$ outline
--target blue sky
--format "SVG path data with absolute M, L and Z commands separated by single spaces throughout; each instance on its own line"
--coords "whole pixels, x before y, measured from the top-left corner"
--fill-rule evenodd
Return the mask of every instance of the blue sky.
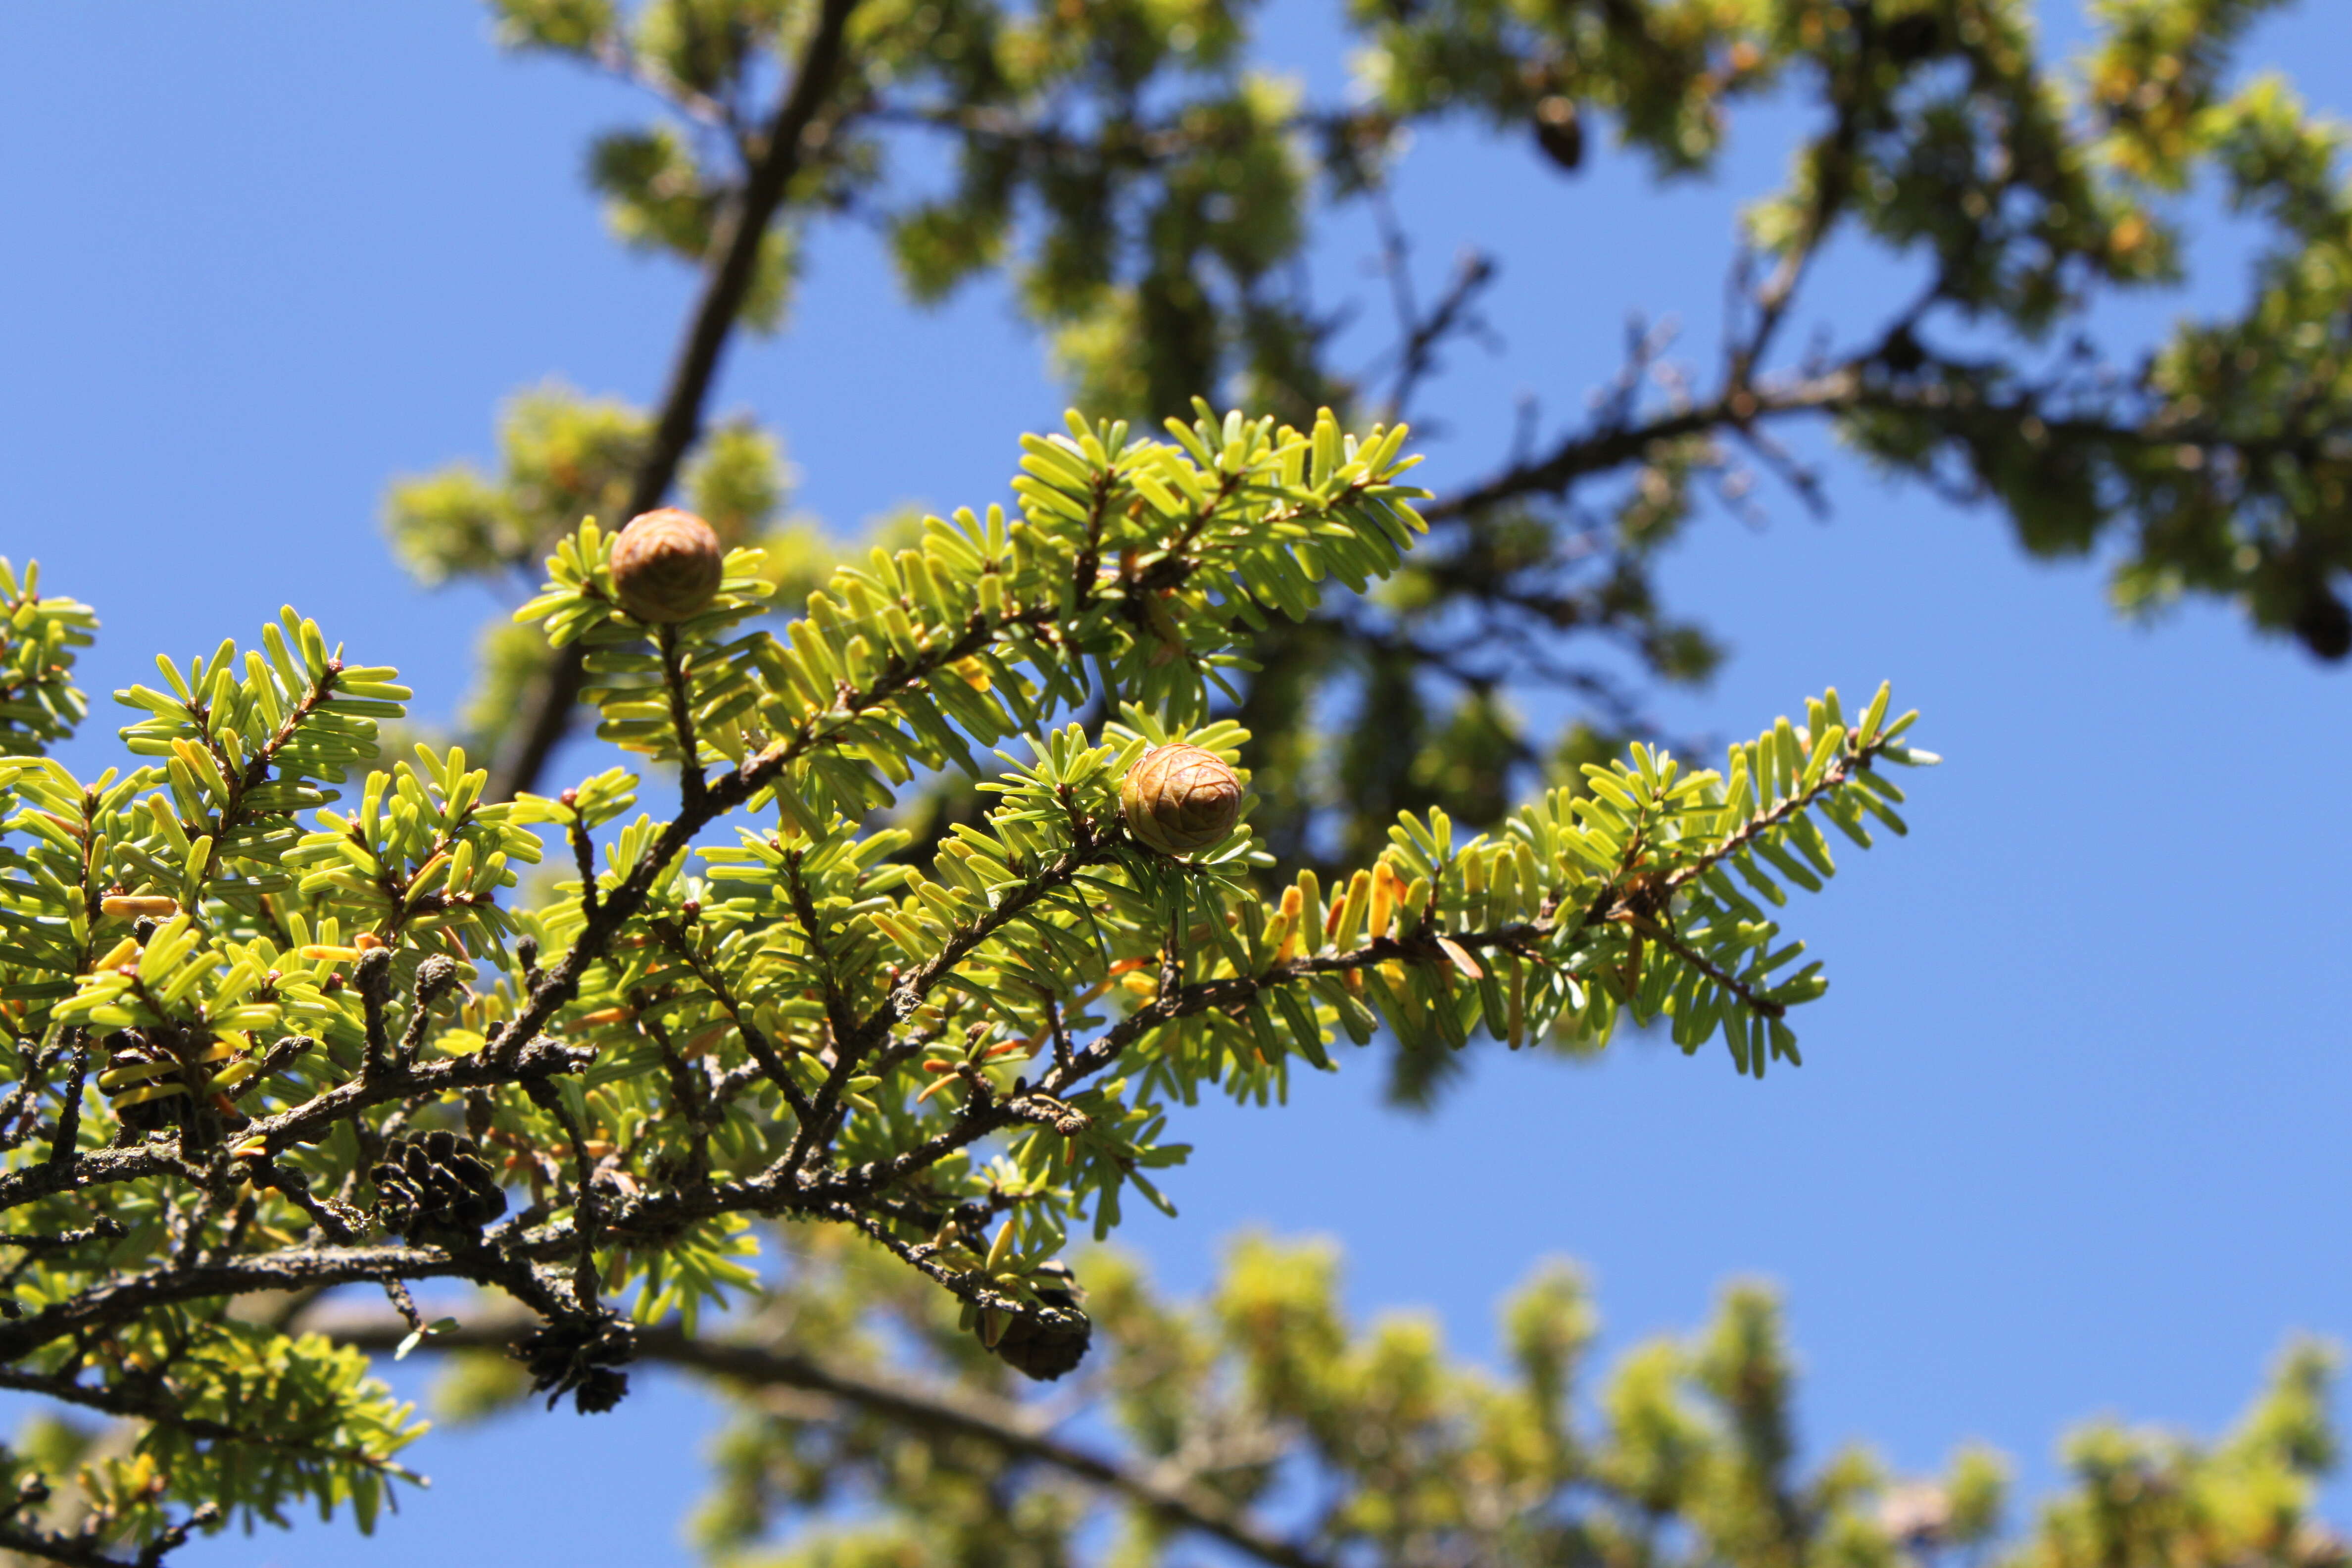
M 2107 613 L 2096 563 L 2028 564 L 1999 522 L 1844 468 L 1825 524 L 1779 497 L 1769 529 L 1710 519 L 1666 563 L 1666 592 L 1730 641 L 1734 658 L 1710 688 L 1664 704 L 1684 730 L 1749 732 L 1830 681 L 1854 694 L 1888 677 L 1948 766 L 1920 780 L 1911 839 L 1843 858 L 1839 884 L 1790 921 L 1829 964 L 1834 989 L 1803 1021 L 1807 1067 L 1758 1082 L 1635 1042 L 1583 1068 L 1481 1052 L 1465 1086 L 1423 1120 L 1380 1108 L 1375 1058 L 1300 1088 L 1290 1111 L 1205 1110 L 1192 1121 L 1194 1162 L 1166 1184 L 1182 1219 L 1139 1218 L 1125 1234 L 1181 1289 L 1206 1279 L 1223 1237 L 1250 1223 L 1342 1238 L 1357 1310 L 1425 1309 L 1469 1354 L 1491 1352 L 1493 1299 L 1547 1253 L 1580 1258 L 1596 1275 L 1612 1350 L 1699 1319 L 1724 1280 L 1761 1275 L 1786 1288 L 1805 1373 L 1801 1431 L 1812 1456 L 1853 1437 L 1916 1469 L 1979 1437 L 2016 1456 L 2028 1496 L 2050 1483 L 2059 1432 L 2101 1409 L 2207 1432 L 2233 1414 L 2289 1330 L 2352 1337 L 2352 1255 L 2344 1245 L 2347 973 L 2346 678 L 2205 606 L 2138 628 Z M 578 178 L 585 136 L 635 111 L 626 92 L 559 67 L 500 58 L 470 5 L 9 9 L 0 15 L 0 163 L 17 213 L 0 318 L 0 553 L 42 560 L 47 586 L 96 601 L 107 625 L 86 679 L 100 694 L 295 603 L 362 657 L 407 669 L 427 716 L 455 706 L 487 595 L 416 592 L 392 565 L 375 520 L 386 479 L 488 449 L 495 405 L 541 377 L 649 401 L 664 371 L 690 279 L 613 246 Z M 1733 206 L 1780 166 L 1790 121 L 1768 115 L 1738 131 L 1724 181 L 1655 198 L 1622 162 L 1565 183 L 1518 141 L 1425 137 L 1400 193 L 1431 287 L 1465 242 L 1499 250 L 1501 353 L 1457 350 L 1432 402 L 1447 426 L 1425 472 L 1440 487 L 1473 477 L 1506 446 L 1515 398 L 1534 390 L 1557 426 L 1613 366 L 1628 310 L 1683 313 L 1696 345 L 1712 341 Z M 844 534 L 898 503 L 977 504 L 1002 496 L 1019 432 L 1058 416 L 1039 349 L 993 287 L 910 315 L 866 235 L 836 227 L 818 240 L 793 327 L 730 354 L 719 401 L 779 428 L 803 476 L 798 500 Z M 415 1458 L 438 1483 L 367 1543 L 338 1528 L 191 1547 L 186 1564 L 369 1563 L 527 1541 L 531 1560 L 683 1562 L 676 1521 L 696 1488 L 708 1408 L 683 1389 L 650 1387 L 612 1417 L 528 1416 L 425 1442 Z M 2259 32 L 2253 58 L 2287 64 L 2315 101 L 2352 109 L 2352 41 L 2313 4 Z M 1276 55 L 1332 87 L 1324 0 L 1280 0 L 1271 26 Z M 2215 271 L 2189 294 L 2116 315 L 2136 328 L 2239 299 L 2231 236 L 2200 237 Z M 1365 293 L 1366 232 L 1340 223 L 1315 252 L 1318 289 Z M 1893 295 L 1882 262 L 1837 254 L 1822 281 L 1836 305 Z

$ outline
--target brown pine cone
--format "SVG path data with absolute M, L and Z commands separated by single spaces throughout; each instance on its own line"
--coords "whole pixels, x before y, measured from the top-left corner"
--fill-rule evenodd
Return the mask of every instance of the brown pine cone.
M 567 1392 L 572 1394 L 576 1409 L 583 1415 L 611 1410 L 627 1392 L 628 1377 L 615 1369 L 635 1359 L 635 1330 L 626 1321 L 609 1316 L 551 1320 L 517 1342 L 511 1353 L 524 1363 L 532 1379 L 531 1393 L 550 1392 L 550 1410 Z
M 386 1146 L 383 1160 L 369 1171 L 378 1194 L 377 1215 L 388 1228 L 397 1229 L 413 1240 L 437 1237 L 471 1238 L 507 1210 L 507 1200 L 493 1171 L 472 1140 L 438 1129 L 415 1137 L 395 1139 Z
M 625 609 L 640 621 L 672 624 L 691 618 L 709 605 L 723 581 L 725 550 L 714 531 L 701 517 L 677 508 L 663 508 L 636 516 L 622 530 L 613 547 L 610 566 L 616 595 Z
M 1200 747 L 1178 744 L 1157 747 L 1146 752 L 1129 770 L 1121 784 L 1120 799 L 1127 825 L 1134 837 L 1148 847 L 1171 857 L 1217 845 L 1230 834 L 1239 816 L 1243 794 L 1237 774 L 1220 757 Z
M 1572 100 L 1558 94 L 1545 97 L 1538 103 L 1534 115 L 1534 132 L 1540 150 L 1561 170 L 1573 173 L 1580 166 L 1584 150 L 1584 136 L 1578 108 Z

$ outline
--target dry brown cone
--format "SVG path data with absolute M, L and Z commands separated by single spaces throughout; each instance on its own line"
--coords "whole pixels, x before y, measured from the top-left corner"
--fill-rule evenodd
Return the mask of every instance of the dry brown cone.
M 1572 100 L 1556 93 L 1541 100 L 1535 110 L 1533 124 L 1537 142 L 1547 157 L 1563 171 L 1573 173 L 1580 166 L 1584 150 L 1584 136 L 1578 108 Z

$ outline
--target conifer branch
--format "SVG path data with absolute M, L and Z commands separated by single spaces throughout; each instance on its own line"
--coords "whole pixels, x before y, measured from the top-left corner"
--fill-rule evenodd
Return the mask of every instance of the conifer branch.
M 336 1123 L 376 1104 L 414 1098 L 435 1098 L 462 1089 L 495 1087 L 581 1070 L 593 1056 L 587 1048 L 543 1039 L 530 1043 L 509 1061 L 492 1060 L 488 1053 L 436 1059 L 404 1070 L 396 1067 L 370 1078 L 350 1079 L 294 1108 L 255 1121 L 240 1131 L 240 1142 L 276 1153 L 322 1136 Z M 182 1169 L 180 1159 L 165 1144 L 143 1142 L 123 1147 L 80 1151 L 74 1162 L 49 1162 L 0 1173 L 0 1212 L 62 1192 L 140 1179 Z
M 1142 1467 L 1059 1436 L 1039 1414 L 1012 1402 L 845 1365 L 803 1352 L 739 1340 L 689 1335 L 673 1324 L 639 1329 L 635 1342 L 639 1361 L 680 1368 L 748 1388 L 789 1388 L 824 1395 L 915 1433 L 980 1440 L 1008 1455 L 1041 1462 L 1145 1509 L 1171 1525 L 1208 1536 L 1271 1568 L 1334 1568 L 1333 1562 L 1281 1535 L 1254 1516 L 1198 1484 L 1175 1467 Z M 530 1323 L 510 1319 L 473 1322 L 430 1336 L 424 1346 L 438 1352 L 507 1349 Z M 394 1349 L 408 1333 L 404 1326 L 371 1319 L 353 1325 L 330 1317 L 315 1321 L 337 1342 L 376 1353 Z
M 1765 418 L 1837 412 L 1855 405 L 1861 395 L 1865 357 L 1822 374 L 1727 388 L 1705 402 L 1660 413 L 1638 423 L 1609 422 L 1565 438 L 1542 458 L 1516 463 L 1469 489 L 1437 499 L 1421 509 L 1432 523 L 1475 516 L 1527 496 L 1562 496 L 1580 480 L 1634 462 L 1661 444 Z
M 733 994 L 723 974 L 697 950 L 688 931 L 668 920 L 655 920 L 650 924 L 666 947 L 684 963 L 727 1014 L 760 1071 L 775 1085 L 800 1121 L 806 1124 L 814 1113 L 809 1100 L 770 1040 Z
M 593 536 L 564 543 L 536 615 L 561 644 L 593 636 L 617 669 L 662 678 L 616 686 L 604 709 L 614 740 L 679 761 L 682 799 L 673 819 L 623 827 L 614 871 L 597 879 L 593 829 L 627 811 L 635 776 L 614 768 L 554 801 L 478 806 L 488 773 L 421 746 L 417 763 L 370 773 L 355 815 L 331 814 L 278 858 L 311 911 L 257 921 L 198 878 L 176 898 L 110 894 L 107 919 L 135 921 L 49 1010 L 110 1103 L 112 1143 L 83 1153 L 69 1113 L 51 1142 L 66 1156 L 0 1174 L 0 1208 L 119 1182 L 157 1177 L 168 1245 L 143 1272 L 77 1263 L 68 1231 L 19 1266 L 67 1278 L 0 1331 L 0 1365 L 66 1339 L 151 1334 L 175 1303 L 437 1278 L 467 1279 L 538 1315 L 532 1377 L 594 1411 L 620 1398 L 632 1334 L 600 1300 L 607 1291 L 648 1321 L 750 1288 L 740 1215 L 846 1225 L 975 1311 L 984 1342 L 1034 1376 L 1083 1352 L 1087 1320 L 1048 1280 L 1070 1216 L 1168 1159 L 1152 1103 L 1155 1079 L 1244 1093 L 1292 1055 L 1321 1067 L 1331 1007 L 1352 1037 L 1441 1026 L 1459 1044 L 1475 1013 L 1498 1039 L 1561 1026 L 1607 1036 L 1616 1003 L 1579 980 L 1627 942 L 1596 919 L 1654 910 L 1660 870 L 1713 845 L 1742 785 L 1644 753 L 1520 810 L 1505 836 L 1456 838 L 1442 811 L 1401 820 L 1391 847 L 1324 903 L 1309 877 L 1269 907 L 1253 885 L 1234 727 L 1207 711 L 1211 668 L 1265 613 L 1309 614 L 1320 578 L 1389 575 L 1419 530 L 1398 428 L 1349 437 L 1328 414 L 1308 431 L 1206 412 L 1172 444 L 1129 441 L 1110 423 L 1024 443 L 1024 517 L 933 524 L 924 550 L 836 573 L 784 647 L 729 632 L 761 597 L 743 580 L 641 653 L 642 625 L 615 621 Z M 1018 734 L 1031 750 L 989 784 L 1001 800 L 919 879 L 880 859 L 896 842 L 864 826 L 884 784 Z M 171 854 L 180 822 L 134 778 L 106 805 L 63 772 L 10 773 L 66 893 L 102 837 Z M 1722 1016 L 1769 967 L 1764 921 L 1721 922 L 1678 957 L 1712 989 L 1678 1022 Z M 548 822 L 564 826 L 583 896 L 507 916 L 494 901 Z M 289 659 L 235 679 L 231 643 L 188 675 L 227 722 L 283 711 Z M 331 780 L 406 689 L 354 669 L 340 737 L 299 760 Z M 703 849 L 712 880 L 673 900 L 680 859 L 723 817 L 772 803 L 777 827 Z M 180 710 L 144 692 L 137 744 L 192 766 Z M 488 957 L 519 988 L 469 991 L 432 1059 L 435 999 Z M 1095 682 L 1131 702 L 1100 734 L 1048 721 Z M 1765 736 L 1781 788 L 1831 763 L 1782 721 Z M 349 947 L 436 876 L 453 888 L 434 920 Z M 506 1186 L 475 1140 L 524 1152 L 530 1202 L 501 1222 Z M 1011 1174 L 950 1163 L 990 1133 L 1022 1130 Z M 651 1113 L 616 1121 L 612 1096 L 551 1081 L 592 1068 Z M 788 1135 L 765 1108 L 730 1104 L 764 1073 L 798 1119 Z M 233 1096 L 324 1044 L 315 1073 L 278 1080 L 242 1112 Z M 1176 1053 L 1167 1025 L 1195 1018 L 1213 1050 Z M 325 664 L 323 634 L 287 613 L 312 669 Z M 1833 691 L 1808 709 L 1813 733 L 1843 723 Z M 1769 993 L 1777 1005 L 1819 993 L 1811 970 Z M 967 1227 L 1014 1210 L 983 1252 Z M 1139 1091 L 1107 1081 L 1129 1058 L 1144 1068 Z M 403 1026 L 394 965 L 415 964 Z M 1053 1058 L 1034 1088 L 1023 1068 L 1051 1040 Z M 373 1215 L 350 1205 L 365 1183 L 380 1191 Z M 1601 889 L 1563 913 L 1561 889 Z M 408 1242 L 360 1244 L 378 1226 Z
M 64 1374 L 45 1376 L 0 1366 L 0 1388 L 34 1394 L 121 1417 L 148 1421 L 204 1440 L 260 1447 L 299 1456 L 329 1458 L 412 1480 L 420 1479 L 385 1456 L 342 1445 L 314 1443 L 258 1427 L 245 1427 L 184 1413 L 167 1384 L 142 1382 L 100 1386 L 85 1384 Z
M 91 1539 L 16 1523 L 12 1521 L 0 1521 L 0 1548 L 77 1568 L 158 1568 L 169 1552 L 185 1544 L 193 1527 L 201 1522 L 192 1517 L 190 1521 L 173 1526 L 133 1557 L 114 1557 Z
M 463 1256 L 442 1247 L 384 1244 L 366 1247 L 291 1247 L 270 1253 L 154 1269 L 114 1279 L 44 1310 L 0 1324 L 0 1364 L 14 1363 L 64 1335 L 89 1333 L 128 1321 L 156 1306 L 273 1290 L 318 1288 L 360 1282 L 375 1283 L 387 1275 L 407 1279 L 457 1277 L 493 1286 L 504 1285 L 508 1272 L 502 1260 L 487 1251 Z
M 722 353 L 755 276 L 761 248 L 771 223 L 809 151 L 806 138 L 833 89 L 849 18 L 858 0 L 822 0 L 810 37 L 738 197 L 723 214 L 712 237 L 703 286 L 671 370 L 647 449 L 634 474 L 627 511 L 630 517 L 661 505 L 687 453 L 701 434 L 703 415 Z M 551 755 L 571 727 L 583 683 L 585 650 L 577 645 L 556 650 L 504 736 L 484 798 L 502 802 L 535 786 Z

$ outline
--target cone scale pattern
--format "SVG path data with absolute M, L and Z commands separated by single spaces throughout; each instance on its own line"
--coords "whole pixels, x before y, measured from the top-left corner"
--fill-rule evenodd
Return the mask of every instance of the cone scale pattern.
M 562 1319 L 549 1321 L 519 1341 L 511 1353 L 524 1364 L 532 1381 L 532 1394 L 547 1393 L 550 1410 L 568 1392 L 581 1415 L 609 1412 L 627 1394 L 629 1377 L 616 1369 L 635 1359 L 635 1330 L 627 1321 L 609 1317 Z
M 417 1137 L 394 1140 L 369 1174 L 378 1192 L 378 1213 L 384 1225 L 415 1239 L 422 1236 L 478 1235 L 482 1227 L 506 1212 L 507 1199 L 491 1167 L 470 1140 L 446 1131 L 435 1131 Z
M 1243 792 L 1235 772 L 1214 753 L 1192 745 L 1172 744 L 1152 748 L 1130 767 L 1122 783 L 1120 796 L 1127 826 L 1138 841 L 1159 853 L 1174 856 L 1213 847 L 1229 836 L 1240 815 Z
M 714 530 L 700 517 L 679 509 L 665 508 L 637 515 L 622 530 L 613 547 L 610 564 L 615 592 L 624 608 L 639 621 L 673 624 L 691 618 L 711 604 L 724 578 L 724 550 Z

